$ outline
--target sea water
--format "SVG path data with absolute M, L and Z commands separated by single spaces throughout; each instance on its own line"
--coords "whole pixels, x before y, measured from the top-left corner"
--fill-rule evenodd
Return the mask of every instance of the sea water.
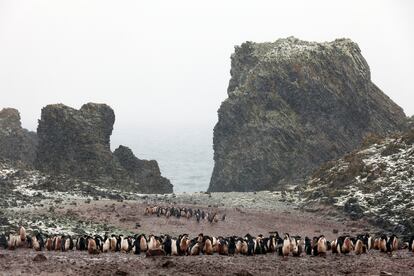
M 205 125 L 203 126 L 184 126 L 176 127 L 172 126 L 164 127 L 137 127 L 125 129 L 115 129 L 111 139 L 113 150 L 120 144 L 130 147 L 138 158 L 150 160 L 157 160 L 161 170 L 161 174 L 169 179 L 174 186 L 174 192 L 193 192 L 206 191 L 208 187 L 214 165 L 213 158 L 213 148 L 212 144 L 213 134 L 213 126 Z

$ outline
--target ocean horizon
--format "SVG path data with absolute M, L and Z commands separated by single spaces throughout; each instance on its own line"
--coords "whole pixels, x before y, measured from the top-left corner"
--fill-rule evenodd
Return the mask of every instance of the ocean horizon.
M 157 128 L 151 127 L 142 127 L 115 129 L 111 138 L 112 150 L 119 146 L 120 144 L 131 148 L 136 156 L 140 159 L 155 160 L 158 162 L 162 176 L 167 177 L 174 186 L 174 192 L 195 192 L 206 191 L 208 188 L 214 164 L 213 155 L 213 126 L 204 125 L 202 126 L 166 126 Z

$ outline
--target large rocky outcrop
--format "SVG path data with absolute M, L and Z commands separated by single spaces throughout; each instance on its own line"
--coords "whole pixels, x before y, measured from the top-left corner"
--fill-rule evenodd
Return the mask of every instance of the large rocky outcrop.
M 209 191 L 245 191 L 275 189 L 289 183 L 299 183 L 312 171 L 324 162 L 337 158 L 357 147 L 369 132 L 383 135 L 404 129 L 406 120 L 403 110 L 384 94 L 371 80 L 369 67 L 362 55 L 358 45 L 348 39 L 339 39 L 332 42 L 320 43 L 302 41 L 291 37 L 286 39 L 280 39 L 273 43 L 257 43 L 247 42 L 236 48 L 231 58 L 231 78 L 228 89 L 228 97 L 222 104 L 218 112 L 219 119 L 214 129 L 214 155 L 215 165 L 210 184 Z
M 137 183 L 143 184 L 141 190 L 144 193 L 151 193 L 151 191 L 155 190 L 159 193 L 168 193 L 172 192 L 173 187 L 169 180 L 161 176 L 160 170 L 157 161 L 153 160 L 142 160 L 137 158 L 129 148 L 121 145 L 114 151 L 114 155 L 122 167 L 127 171 L 129 176 Z
M 82 105 L 80 111 L 62 104 L 50 105 L 43 107 L 37 131 L 39 139 L 39 143 L 37 159 L 37 167 L 43 171 L 49 173 L 57 174 L 62 173 L 69 173 L 74 176 L 79 177 L 94 178 L 112 173 L 113 163 L 112 153 L 110 149 L 110 136 L 112 132 L 115 119 L 115 115 L 112 109 L 108 106 L 104 104 L 90 104 Z
M 149 193 L 163 193 L 172 192 L 172 186 L 167 179 L 161 177 L 158 166 L 139 166 L 127 168 L 122 162 L 123 158 L 115 158 L 110 149 L 110 137 L 112 133 L 115 115 L 111 107 L 104 104 L 87 103 L 78 110 L 61 104 L 49 105 L 43 108 L 37 131 L 39 142 L 36 163 L 36 167 L 43 172 L 54 175 L 64 174 L 81 179 L 98 183 L 103 186 L 125 190 L 130 190 Z M 151 177 L 135 177 L 136 175 L 145 176 L 151 174 Z M 168 187 L 158 184 L 168 182 Z M 130 171 L 135 169 L 143 171 Z
M 37 138 L 36 133 L 28 131 L 21 126 L 20 114 L 19 114 L 18 110 L 11 108 L 5 108 L 0 111 L 0 157 L 8 160 L 21 162 L 26 165 L 32 166 L 36 156 Z

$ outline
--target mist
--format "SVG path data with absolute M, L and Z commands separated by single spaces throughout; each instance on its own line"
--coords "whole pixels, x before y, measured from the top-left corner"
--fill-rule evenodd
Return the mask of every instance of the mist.
M 131 142 L 130 146 L 140 155 L 150 159 L 160 157 L 152 153 L 144 144 L 157 136 L 166 137 L 172 133 L 174 137 L 184 128 L 190 133 L 203 133 L 203 143 L 211 149 L 213 127 L 217 120 L 217 109 L 227 96 L 226 91 L 230 75 L 230 58 L 235 46 L 247 41 L 264 42 L 290 36 L 313 41 L 330 41 L 338 38 L 347 37 L 358 43 L 371 69 L 373 81 L 410 115 L 414 114 L 413 82 L 409 81 L 414 74 L 413 62 L 414 34 L 413 1 L 185 1 L 0 1 L 0 91 L 2 98 L 2 107 L 14 107 L 20 111 L 23 126 L 35 131 L 42 107 L 52 103 L 62 103 L 77 108 L 88 102 L 108 103 L 115 111 L 117 117 L 112 138 L 113 147 Z M 178 138 L 171 145 L 180 143 Z

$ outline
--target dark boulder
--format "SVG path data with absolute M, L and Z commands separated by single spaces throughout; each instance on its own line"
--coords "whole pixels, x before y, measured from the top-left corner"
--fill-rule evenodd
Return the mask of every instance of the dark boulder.
M 153 160 L 143 160 L 139 159 L 133 154 L 132 150 L 127 147 L 121 145 L 113 153 L 116 158 L 121 166 L 126 170 L 128 174 L 139 186 L 141 191 L 145 193 L 151 193 L 155 190 L 159 193 L 171 193 L 173 190 L 173 186 L 167 178 L 161 176 L 160 170 L 157 161 Z

